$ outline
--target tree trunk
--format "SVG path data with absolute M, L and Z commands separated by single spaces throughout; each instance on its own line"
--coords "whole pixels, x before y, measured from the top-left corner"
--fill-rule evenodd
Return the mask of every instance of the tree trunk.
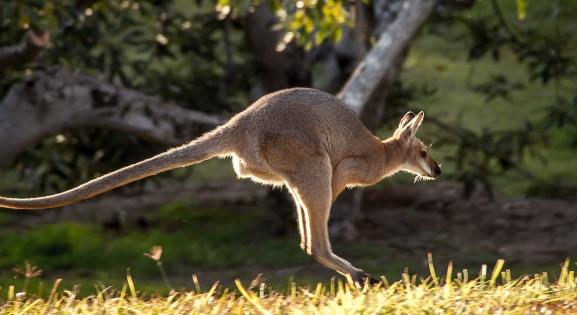
M 250 92 L 250 100 L 253 101 L 264 95 L 277 90 L 288 88 L 294 86 L 309 86 L 311 81 L 309 65 L 306 60 L 304 51 L 300 48 L 293 45 L 287 45 L 283 50 L 277 50 L 277 46 L 282 35 L 282 31 L 271 29 L 276 22 L 276 17 L 269 7 L 264 2 L 255 8 L 254 12 L 247 14 L 243 22 L 250 48 L 254 57 L 254 61 L 259 70 L 259 75 L 257 81 Z
M 435 2 L 434 0 L 409 0 L 407 1 L 391 1 L 387 3 L 388 7 L 392 12 L 383 15 L 388 18 L 396 16 L 388 26 L 382 25 L 388 23 L 386 18 L 381 18 L 377 28 L 385 29 L 377 42 L 356 68 L 353 74 L 338 95 L 347 104 L 357 113 L 368 128 L 375 129 L 381 122 L 385 105 L 385 99 L 401 67 L 412 38 L 431 13 Z M 349 240 L 356 238 L 357 234 L 354 223 L 361 215 L 360 207 L 362 200 L 362 192 L 358 189 L 344 192 L 333 206 L 330 232 L 334 237 Z M 381 2 L 377 0 L 376 5 Z

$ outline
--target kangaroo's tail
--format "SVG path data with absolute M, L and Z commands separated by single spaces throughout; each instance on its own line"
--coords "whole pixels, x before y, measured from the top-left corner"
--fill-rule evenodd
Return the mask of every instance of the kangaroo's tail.
M 18 209 L 35 209 L 59 207 L 71 204 L 94 196 L 123 185 L 166 171 L 195 164 L 217 156 L 226 156 L 232 152 L 232 138 L 226 125 L 214 130 L 189 143 L 120 169 L 102 176 L 69 190 L 56 194 L 43 197 L 21 199 L 0 197 L 0 207 Z

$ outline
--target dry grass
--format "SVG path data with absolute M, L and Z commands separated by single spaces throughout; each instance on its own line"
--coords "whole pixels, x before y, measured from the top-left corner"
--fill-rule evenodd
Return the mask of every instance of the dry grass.
M 59 280 L 55 283 L 48 298 L 26 297 L 24 293 L 15 293 L 13 286 L 2 290 L 3 299 L 0 305 L 0 314 L 33 314 L 62 313 L 71 314 L 102 313 L 133 314 L 219 314 L 223 313 L 246 314 L 264 313 L 269 314 L 342 314 L 365 313 L 425 314 L 572 314 L 577 312 L 577 289 L 574 272 L 569 269 L 569 260 L 564 263 L 558 281 L 550 282 L 546 273 L 527 276 L 512 280 L 509 270 L 502 271 L 503 261 L 498 261 L 489 276 L 486 266 L 482 266 L 479 278 L 469 280 L 467 270 L 460 271 L 453 277 L 452 263 L 448 266 L 445 277 L 439 279 L 429 256 L 430 275 L 425 279 L 404 273 L 401 281 L 389 284 L 385 278 L 378 286 L 357 288 L 351 282 L 333 281 L 328 285 L 319 284 L 312 288 L 301 288 L 293 284 L 286 292 L 279 292 L 268 288 L 265 283 L 254 282 L 247 286 L 236 280 L 236 289 L 230 290 L 216 284 L 206 292 L 201 292 L 195 277 L 194 282 L 197 289 L 191 292 L 173 292 L 167 296 L 147 296 L 138 292 L 130 275 L 121 291 L 116 291 L 111 288 L 103 289 L 91 296 L 80 298 L 73 292 L 59 289 Z

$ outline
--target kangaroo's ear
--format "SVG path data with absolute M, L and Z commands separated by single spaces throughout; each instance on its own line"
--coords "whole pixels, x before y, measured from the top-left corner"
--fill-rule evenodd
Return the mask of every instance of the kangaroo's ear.
M 417 131 L 421 124 L 424 117 L 424 112 L 422 111 L 415 116 L 412 112 L 408 112 L 403 118 L 397 130 L 395 131 L 394 136 L 400 139 L 409 139 L 415 137 Z M 408 117 L 412 118 L 407 122 L 403 121 Z
M 422 111 L 420 111 L 414 119 L 412 119 L 409 125 L 409 127 L 411 131 L 411 137 L 415 137 L 416 133 L 420 126 L 424 118 L 424 112 Z
M 402 117 L 402 118 L 399 123 L 397 130 L 399 130 L 403 128 L 407 123 L 415 117 L 415 115 L 413 112 L 409 111 Z
M 406 128 L 410 122 L 415 116 L 416 115 L 412 112 L 410 111 L 406 113 L 405 114 L 401 119 L 397 128 L 394 133 L 394 136 L 399 137 L 401 137 L 401 135 L 406 129 Z M 408 136 L 411 134 L 410 133 L 406 135 Z

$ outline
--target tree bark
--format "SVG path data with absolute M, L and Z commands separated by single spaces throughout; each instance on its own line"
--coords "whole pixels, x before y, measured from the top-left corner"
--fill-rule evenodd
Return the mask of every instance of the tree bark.
M 226 121 L 226 119 L 187 109 L 135 91 L 112 85 L 93 77 L 67 71 L 60 67 L 37 71 L 24 82 L 14 85 L 0 103 L 0 143 L 2 143 L 2 152 L 0 156 L 0 167 L 6 167 L 23 151 L 39 141 L 53 134 L 74 128 L 97 127 L 126 131 L 168 146 L 172 146 L 182 144 Z
M 434 0 L 410 0 L 399 2 L 399 10 L 391 24 L 387 26 L 372 49 L 367 54 L 363 60 L 356 68 L 354 72 L 338 95 L 351 109 L 357 113 L 368 128 L 375 129 L 381 122 L 385 105 L 385 99 L 401 67 L 412 38 L 431 13 L 435 2 Z M 332 213 L 332 221 L 330 229 L 333 236 L 350 240 L 356 238 L 357 234 L 354 223 L 361 215 L 360 205 L 362 201 L 362 192 L 357 189 L 344 192 L 333 206 Z M 381 23 L 378 27 L 383 27 Z
M 370 47 L 370 43 L 374 28 L 373 9 L 370 5 L 361 1 L 355 1 L 354 18 L 355 24 L 354 28 L 345 28 L 340 42 L 336 43 L 326 42 L 310 51 L 307 56 L 315 65 L 315 74 L 321 75 L 313 75 L 313 87 L 331 93 L 337 93 L 353 72 L 357 64 L 363 59 Z
M 408 48 L 413 37 L 432 11 L 434 0 L 413 0 L 403 2 L 402 8 L 394 22 L 383 32 L 375 45 L 356 68 L 353 74 L 338 95 L 354 111 L 361 116 L 368 111 L 373 111 L 371 107 L 385 107 L 381 104 L 372 101 L 384 98 L 379 95 L 386 95 L 391 82 L 391 78 L 395 78 L 399 68 L 399 64 L 404 60 L 403 55 Z
M 10 68 L 14 68 L 35 60 L 42 50 L 48 46 L 50 42 L 50 33 L 46 31 L 38 31 L 28 30 L 26 33 L 21 43 L 16 45 L 4 47 L 0 47 L 0 73 Z
M 279 30 L 272 29 L 276 22 L 276 17 L 266 3 L 262 3 L 255 8 L 254 12 L 247 14 L 244 20 L 244 27 L 251 50 L 254 57 L 254 61 L 259 70 L 259 76 L 250 93 L 249 97 L 252 102 L 262 96 L 271 92 L 295 86 L 310 86 L 310 67 L 306 59 L 305 52 L 300 47 L 290 44 L 280 51 L 276 49 L 283 33 Z

